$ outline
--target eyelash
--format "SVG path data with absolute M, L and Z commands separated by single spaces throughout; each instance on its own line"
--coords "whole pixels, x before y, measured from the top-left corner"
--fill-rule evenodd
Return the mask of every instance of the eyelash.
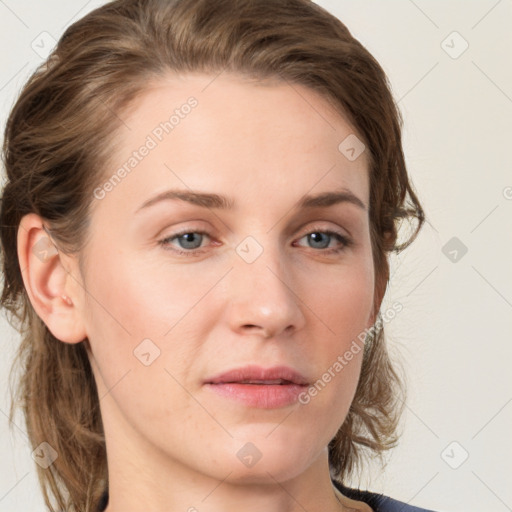
M 191 229 L 178 232 L 158 241 L 164 250 L 168 250 L 180 255 L 188 257 L 200 256 L 204 251 L 200 249 L 182 250 L 171 247 L 169 242 L 186 234 L 196 234 L 205 235 L 210 238 L 211 238 L 207 232 L 199 230 L 189 230 Z M 337 247 L 328 249 L 319 249 L 318 251 L 324 254 L 337 254 L 353 246 L 355 242 L 346 236 L 331 230 L 316 229 L 314 227 L 312 230 L 306 233 L 297 240 L 299 240 L 313 233 L 318 233 L 330 236 L 335 238 L 342 244 Z

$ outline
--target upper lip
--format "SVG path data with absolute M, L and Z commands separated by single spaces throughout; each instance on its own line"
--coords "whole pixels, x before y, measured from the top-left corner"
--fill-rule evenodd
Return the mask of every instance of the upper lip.
M 250 365 L 233 369 L 214 376 L 205 380 L 205 383 L 214 384 L 245 381 L 273 381 L 280 380 L 284 383 L 291 383 L 300 385 L 304 385 L 308 384 L 307 379 L 297 371 L 290 367 L 286 366 L 276 366 L 268 368 L 264 368 L 256 365 Z

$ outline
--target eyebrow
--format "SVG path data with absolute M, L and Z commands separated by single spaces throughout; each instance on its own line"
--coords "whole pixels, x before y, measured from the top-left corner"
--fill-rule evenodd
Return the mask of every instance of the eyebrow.
M 147 200 L 137 209 L 136 213 L 162 201 L 171 200 L 181 200 L 197 206 L 213 209 L 217 209 L 228 210 L 233 208 L 235 203 L 233 199 L 214 193 L 207 193 L 189 190 L 170 189 L 163 192 Z M 343 189 L 312 195 L 306 195 L 301 198 L 295 206 L 301 209 L 326 208 L 337 204 L 344 203 L 353 204 L 366 212 L 367 207 L 361 199 L 347 189 Z

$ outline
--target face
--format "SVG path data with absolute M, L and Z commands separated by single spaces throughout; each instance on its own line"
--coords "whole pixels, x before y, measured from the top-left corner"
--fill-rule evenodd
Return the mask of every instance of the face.
M 233 75 L 196 75 L 169 77 L 151 85 L 123 117 L 124 124 L 117 134 L 110 165 L 94 195 L 90 229 L 91 239 L 84 252 L 82 316 L 90 346 L 90 357 L 98 387 L 109 454 L 127 452 L 150 465 L 186 468 L 221 479 L 247 481 L 291 478 L 306 470 L 321 455 L 342 424 L 356 390 L 363 350 L 354 351 L 354 339 L 373 323 L 374 279 L 368 215 L 369 186 L 366 153 L 350 160 L 338 147 L 354 130 L 313 90 L 285 83 L 257 84 Z M 277 383 L 300 379 L 312 385 L 317 382 L 316 393 L 306 386 Z M 221 374 L 252 365 L 253 373 L 236 373 L 217 379 Z M 324 194 L 334 194 L 337 200 L 312 200 Z

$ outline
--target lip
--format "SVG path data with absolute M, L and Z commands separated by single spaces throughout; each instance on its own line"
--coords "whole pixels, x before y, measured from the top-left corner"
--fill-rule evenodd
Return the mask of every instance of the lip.
M 308 387 L 308 380 L 301 374 L 289 366 L 278 366 L 267 368 L 254 365 L 250 365 L 240 368 L 236 368 L 204 380 L 204 386 L 208 389 L 225 398 L 243 403 L 248 406 L 267 409 L 287 406 L 297 402 L 299 395 Z M 260 381 L 256 383 L 249 383 L 245 381 Z M 276 383 L 279 379 L 282 383 Z
M 255 365 L 246 365 L 248 366 L 233 369 L 214 376 L 205 380 L 205 383 L 211 384 L 230 383 L 250 380 L 269 381 L 280 379 L 287 381 L 293 384 L 302 385 L 308 385 L 307 379 L 299 372 L 290 367 L 284 365 L 265 368 Z

